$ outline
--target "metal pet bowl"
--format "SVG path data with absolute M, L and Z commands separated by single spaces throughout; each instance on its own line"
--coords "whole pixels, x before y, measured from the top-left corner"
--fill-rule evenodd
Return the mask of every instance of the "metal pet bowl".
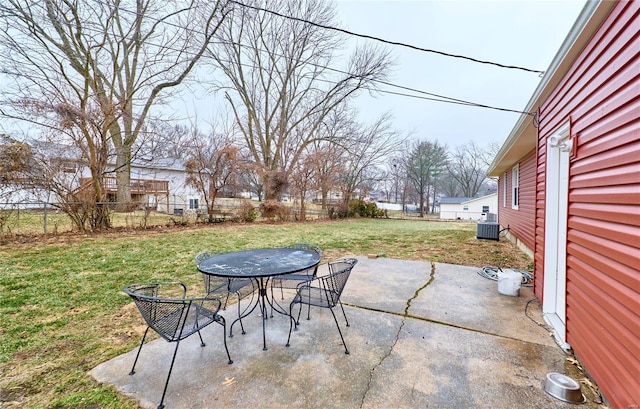
M 580 384 L 573 379 L 563 374 L 553 372 L 547 374 L 545 378 L 542 382 L 542 387 L 545 392 L 553 397 L 568 403 L 577 404 L 581 404 L 586 402 L 585 396 L 581 393 Z

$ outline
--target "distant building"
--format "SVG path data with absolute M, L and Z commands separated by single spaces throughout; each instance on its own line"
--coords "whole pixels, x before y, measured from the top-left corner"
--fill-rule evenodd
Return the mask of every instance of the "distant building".
M 475 220 L 486 219 L 487 213 L 497 213 L 498 205 L 498 193 L 492 194 L 477 198 L 457 197 L 446 197 L 440 198 L 440 219 L 447 220 Z

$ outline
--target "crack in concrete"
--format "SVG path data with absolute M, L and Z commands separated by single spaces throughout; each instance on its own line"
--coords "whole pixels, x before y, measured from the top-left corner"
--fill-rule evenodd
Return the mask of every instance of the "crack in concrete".
M 431 261 L 431 270 L 428 281 L 424 285 L 417 289 L 412 297 L 408 299 L 403 314 L 391 313 L 403 317 L 403 318 L 396 334 L 395 339 L 388 351 L 385 355 L 381 357 L 380 361 L 371 369 L 369 379 L 361 400 L 360 408 L 362 408 L 367 395 L 370 389 L 375 370 L 382 365 L 385 360 L 391 355 L 398 341 L 406 320 L 407 318 L 411 318 L 409 311 L 412 301 L 417 298 L 422 290 L 423 290 L 431 284 L 435 278 L 435 263 Z
M 543 346 L 547 346 L 549 345 L 533 341 L 526 341 L 519 338 L 509 336 L 466 326 L 424 317 L 412 315 L 407 313 L 401 313 L 368 307 L 360 306 L 347 303 L 342 304 L 355 308 L 358 308 L 370 311 L 393 315 L 399 316 L 405 318 L 409 318 L 417 320 L 441 325 L 464 330 L 471 331 L 477 333 L 501 338 L 521 342 Z

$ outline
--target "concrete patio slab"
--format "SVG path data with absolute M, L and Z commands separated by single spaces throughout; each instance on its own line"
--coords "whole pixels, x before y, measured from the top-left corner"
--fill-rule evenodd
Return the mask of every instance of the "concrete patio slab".
M 548 396 L 539 385 L 547 372 L 564 372 L 565 354 L 553 341 L 545 329 L 533 321 L 542 322 L 539 304 L 526 302 L 534 297 L 524 288 L 519 298 L 498 294 L 496 283 L 478 275 L 476 268 L 412 261 L 359 257 L 358 261 L 342 297 L 351 327 L 346 327 L 341 311 L 335 310 L 351 355 L 346 355 L 330 311 L 315 308 L 311 312 L 311 320 L 301 319 L 300 330 L 292 332 L 291 347 L 285 347 L 289 326 L 288 318 L 277 314 L 266 322 L 268 351 L 262 351 L 261 319 L 256 312 L 245 319 L 245 336 L 234 328 L 234 336 L 227 339 L 234 364 L 228 365 L 222 342 L 222 326 L 211 325 L 202 331 L 207 347 L 201 348 L 196 335 L 181 343 L 165 401 L 167 408 L 356 408 L 577 408 Z M 175 345 L 160 339 L 150 342 L 143 347 L 135 376 L 128 375 L 136 350 L 114 358 L 90 371 L 91 376 L 136 399 L 142 408 L 154 408 L 158 405 Z M 235 310 L 231 308 L 224 312 L 229 322 L 233 320 Z M 582 407 L 600 408 L 590 403 Z M 327 273 L 324 266 L 318 274 Z

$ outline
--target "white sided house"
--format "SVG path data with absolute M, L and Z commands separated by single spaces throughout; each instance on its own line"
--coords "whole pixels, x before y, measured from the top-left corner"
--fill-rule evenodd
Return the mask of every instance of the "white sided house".
M 188 174 L 182 161 L 174 158 L 164 158 L 146 161 L 139 159 L 133 161 L 130 165 L 130 187 L 132 203 L 141 208 L 153 208 L 160 212 L 183 215 L 182 214 L 196 211 L 203 202 L 201 193 L 186 183 Z M 61 164 L 59 172 L 55 177 L 57 183 L 77 192 L 90 188 L 92 182 L 89 168 L 79 159 L 80 155 L 76 147 L 33 140 L 25 142 L 48 160 Z M 61 200 L 54 192 L 33 185 L 26 180 L 24 184 L 18 183 L 0 187 L 0 209 L 17 206 L 38 208 L 47 203 L 55 203 Z M 109 163 L 105 173 L 103 190 L 110 202 L 116 202 L 117 190 L 116 180 L 114 172 L 115 163 Z M 3 139 L 0 139 L 0 143 L 9 143 Z
M 132 193 L 137 180 L 141 180 L 143 184 L 151 184 L 159 186 L 166 184 L 166 190 L 159 190 L 157 193 L 153 191 L 143 195 L 140 199 L 148 206 L 156 208 L 157 211 L 181 215 L 187 212 L 195 212 L 199 207 L 202 202 L 202 194 L 193 187 L 186 183 L 187 175 L 184 164 L 179 160 L 171 158 L 155 160 L 151 163 L 145 163 L 136 161 L 131 164 Z
M 488 213 L 497 213 L 498 205 L 498 196 L 496 192 L 492 194 L 477 198 L 455 197 L 446 197 L 440 198 L 440 219 L 445 220 L 486 220 Z
M 130 188 L 132 201 L 139 207 L 152 208 L 160 212 L 181 215 L 196 212 L 202 201 L 201 193 L 186 183 L 187 173 L 181 160 L 166 158 L 146 162 L 138 160 L 132 162 L 130 166 Z M 115 201 L 117 190 L 116 179 L 115 177 L 104 177 L 104 189 L 110 201 Z M 83 169 L 83 176 L 80 180 L 80 186 L 91 182 L 87 170 Z

